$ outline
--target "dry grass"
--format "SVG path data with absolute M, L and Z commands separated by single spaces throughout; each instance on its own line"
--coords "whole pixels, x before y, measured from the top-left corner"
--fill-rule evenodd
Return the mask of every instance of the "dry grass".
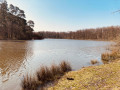
M 57 79 L 61 76 L 65 74 L 63 73 L 65 73 L 72 70 L 71 67 L 69 63 L 65 61 L 63 61 L 58 65 L 60 66 L 58 66 L 54 64 L 50 67 L 46 67 L 42 66 L 40 70 L 37 71 L 37 74 L 38 80 L 44 83 L 56 80 Z
M 105 53 L 101 55 L 102 60 L 107 61 L 112 61 L 120 58 L 120 53 L 117 51 L 113 51 L 110 53 Z
M 55 72 L 52 71 L 51 68 L 46 67 L 42 66 L 40 70 L 38 70 L 36 74 L 37 74 L 38 80 L 39 81 L 41 81 L 44 85 L 44 83 L 49 82 L 54 80 Z M 57 74 L 57 73 L 56 72 L 56 74 Z
M 50 68 L 51 71 L 54 76 L 58 74 L 60 74 L 61 70 L 60 69 L 58 65 L 57 67 L 54 63 Z
M 40 89 L 41 90 L 49 83 L 55 82 L 56 81 L 62 77 L 65 73 L 72 70 L 70 64 L 68 62 L 62 61 L 58 66 L 54 64 L 50 67 L 47 67 L 43 66 L 36 72 L 36 76 L 34 76 L 34 78 L 28 76 L 28 75 L 24 78 L 22 82 L 22 86 L 23 90 L 38 90 L 39 87 Z M 37 75 L 37 81 L 35 78 Z
M 46 67 L 42 66 L 40 70 L 38 71 L 36 72 L 38 73 L 36 73 L 39 81 L 45 82 L 46 80 Z
M 34 76 L 34 78 L 31 76 L 26 75 L 28 76 L 24 77 L 24 79 L 22 81 L 22 85 L 21 85 L 23 90 L 37 90 L 37 87 L 39 83 L 36 79 Z
M 68 72 L 72 70 L 71 67 L 71 66 L 68 62 L 62 61 L 60 64 L 61 72 L 66 73 L 64 72 Z
M 47 89 L 50 90 L 120 90 L 120 43 L 118 43 L 116 47 L 112 49 L 113 51 L 110 53 L 105 53 L 101 55 L 102 61 L 109 63 L 110 64 L 106 64 L 98 66 L 92 66 L 84 68 L 80 69 L 82 70 L 69 72 L 62 77 L 54 87 L 51 87 Z M 72 78 L 75 80 L 69 80 L 66 78 Z M 92 64 L 96 63 L 96 61 L 91 61 Z M 120 37 L 119 40 L 116 42 L 119 42 L 120 41 Z M 113 61 L 110 63 L 108 62 Z
M 117 89 L 118 90 L 120 89 L 120 61 L 118 62 L 119 61 L 111 63 L 110 64 L 106 64 L 98 66 L 92 66 L 81 69 L 81 70 L 69 72 L 64 75 L 58 82 L 55 86 L 47 88 L 49 89 L 47 90 L 114 90 L 116 87 Z M 69 80 L 66 78 L 72 78 L 75 80 Z
M 54 80 L 54 74 L 52 73 L 50 68 L 48 67 L 46 67 L 46 82 L 49 82 Z
M 99 63 L 98 60 L 91 60 L 91 64 L 94 64 L 92 65 Z
M 78 71 L 74 71 L 66 73 L 58 82 L 55 86 L 48 88 L 48 90 L 120 90 L 120 49 L 118 48 L 120 48 L 120 44 L 118 44 L 119 47 L 117 47 L 110 53 L 105 53 L 101 55 L 101 57 L 104 62 L 113 61 L 115 62 L 111 62 L 111 63 L 98 66 L 92 66 L 84 68 L 82 68 L 82 69 Z M 91 63 L 95 64 L 97 62 L 96 60 L 92 60 Z M 68 78 L 72 78 L 74 80 L 68 80 Z

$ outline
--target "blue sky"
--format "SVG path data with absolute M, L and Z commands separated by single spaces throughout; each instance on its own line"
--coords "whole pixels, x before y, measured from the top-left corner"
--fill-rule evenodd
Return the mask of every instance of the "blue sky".
M 19 7 L 24 10 L 27 18 L 25 19 L 29 20 L 30 19 L 34 21 L 35 23 L 35 28 L 34 26 L 35 31 L 73 31 L 81 29 L 90 28 L 94 28 L 99 27 L 116 25 L 120 25 L 120 13 L 117 13 L 113 14 L 113 12 L 120 9 L 120 0 L 7 0 L 8 4 L 12 4 Z

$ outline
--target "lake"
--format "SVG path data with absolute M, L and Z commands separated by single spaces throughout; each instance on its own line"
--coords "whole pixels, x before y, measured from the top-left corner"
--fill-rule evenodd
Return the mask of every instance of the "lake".
M 40 40 L 22 41 L 0 41 L 0 90 L 20 90 L 20 87 L 21 81 L 26 74 L 34 74 L 36 70 L 42 66 L 42 65 L 49 66 L 52 64 L 60 64 L 58 63 L 64 60 L 69 61 L 73 68 L 73 70 L 77 70 L 83 67 L 84 66 L 89 66 L 91 65 L 90 62 L 92 59 L 97 59 L 100 63 L 98 64 L 102 64 L 101 59 L 101 53 L 105 52 L 109 52 L 107 48 L 114 42 L 100 41 L 81 40 L 80 40 L 54 39 L 43 39 L 45 40 Z

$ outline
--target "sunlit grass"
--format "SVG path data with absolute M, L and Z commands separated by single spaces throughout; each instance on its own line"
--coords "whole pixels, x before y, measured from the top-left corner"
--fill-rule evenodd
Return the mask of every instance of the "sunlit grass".
M 113 63 L 97 66 L 92 66 L 84 68 L 81 69 L 81 70 L 69 72 L 64 75 L 58 82 L 55 86 L 47 88 L 49 89 L 47 90 L 114 90 L 114 88 L 118 88 L 116 89 L 119 90 L 120 88 L 120 71 L 119 73 L 120 67 L 120 62 L 113 62 Z M 71 78 L 74 80 L 69 80 L 66 78 Z

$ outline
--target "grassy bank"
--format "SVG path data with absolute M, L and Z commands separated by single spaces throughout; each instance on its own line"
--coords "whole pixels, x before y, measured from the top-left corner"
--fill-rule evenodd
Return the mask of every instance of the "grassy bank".
M 104 53 L 101 55 L 102 59 L 104 62 L 108 62 L 108 64 L 106 64 L 98 66 L 93 66 L 82 68 L 81 70 L 75 71 L 71 71 L 71 68 L 69 63 L 64 61 L 62 62 L 57 66 L 53 64 L 51 67 L 47 67 L 43 66 L 36 72 L 35 76 L 32 77 L 28 75 L 23 79 L 22 84 L 22 89 L 25 90 L 44 90 L 45 87 L 45 90 L 119 90 L 120 88 L 120 52 L 119 47 L 120 49 L 120 44 L 118 43 L 112 50 L 110 53 Z M 93 64 L 97 63 L 97 60 L 91 60 L 92 65 Z M 51 84 L 53 85 L 48 85 Z
M 78 71 L 75 71 L 69 72 L 61 78 L 57 84 L 53 87 L 52 87 L 47 90 L 111 90 L 117 88 L 119 88 L 120 90 L 120 61 L 119 61 L 99 66 L 93 66 L 84 68 Z M 67 78 L 72 78 L 75 80 L 67 80 Z
M 51 87 L 47 89 L 50 90 L 120 90 L 120 48 L 119 50 L 120 46 L 119 40 L 117 40 L 117 44 L 116 45 L 112 47 L 112 51 L 109 53 L 103 53 L 101 56 L 101 57 L 103 61 L 103 62 L 107 62 L 108 63 L 103 65 L 97 66 L 93 66 L 82 68 L 81 70 L 69 72 L 62 77 L 54 87 Z M 74 80 L 69 80 L 66 78 L 71 78 Z

